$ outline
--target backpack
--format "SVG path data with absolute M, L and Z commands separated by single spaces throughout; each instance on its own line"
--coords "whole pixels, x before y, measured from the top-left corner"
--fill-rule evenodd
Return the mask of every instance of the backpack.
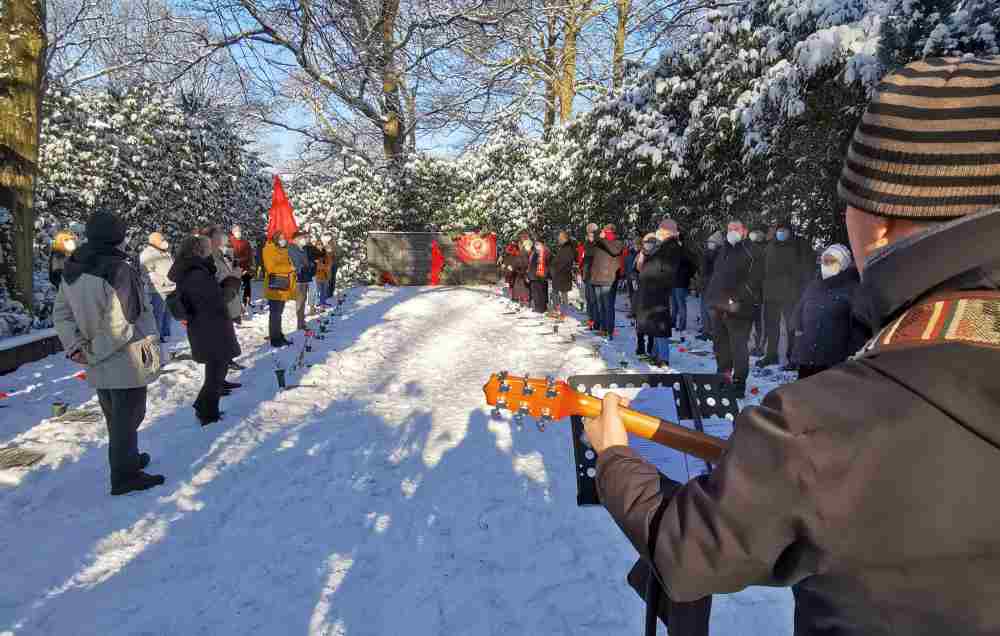
M 179 292 L 175 290 L 167 294 L 165 301 L 166 306 L 172 317 L 179 322 L 188 321 L 190 318 L 190 313 L 183 301 Z

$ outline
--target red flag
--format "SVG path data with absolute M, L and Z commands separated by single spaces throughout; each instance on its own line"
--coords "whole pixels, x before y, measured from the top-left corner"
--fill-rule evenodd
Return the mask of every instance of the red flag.
M 429 274 L 429 285 L 439 285 L 440 281 L 440 273 L 442 270 L 445 263 L 445 260 L 436 240 L 432 240 L 431 247 L 432 247 L 431 270 Z
M 292 208 L 285 193 L 280 177 L 276 174 L 273 179 L 273 186 L 272 205 L 270 211 L 267 232 L 267 238 L 270 240 L 275 232 L 280 231 L 289 241 L 298 230 Z
M 455 241 L 457 254 L 462 263 L 479 262 L 495 263 L 497 260 L 497 238 L 494 233 L 484 237 L 474 233 L 468 233 L 458 237 Z

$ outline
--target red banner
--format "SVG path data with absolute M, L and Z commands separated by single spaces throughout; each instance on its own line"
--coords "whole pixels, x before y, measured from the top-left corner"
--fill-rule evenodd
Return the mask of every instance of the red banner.
M 281 181 L 278 175 L 274 175 L 273 180 L 272 206 L 270 212 L 266 238 L 271 239 L 275 232 L 281 231 L 285 238 L 290 241 L 298 230 L 291 205 L 287 198 Z
M 494 233 L 484 237 L 474 233 L 466 233 L 455 239 L 456 250 L 459 258 L 463 263 L 483 262 L 494 263 L 497 261 L 497 237 Z
M 431 270 L 429 274 L 429 284 L 435 286 L 440 284 L 440 274 L 445 264 L 445 260 L 436 240 L 432 240 L 431 246 L 432 247 Z

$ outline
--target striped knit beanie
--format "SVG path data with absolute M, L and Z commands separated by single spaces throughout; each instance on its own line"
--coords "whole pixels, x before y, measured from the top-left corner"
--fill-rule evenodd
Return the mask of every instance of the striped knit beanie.
M 948 218 L 964 216 L 1000 206 L 1000 56 L 983 59 L 929 59 L 913 63 L 884 78 L 855 132 L 838 185 L 839 196 L 847 204 L 878 216 L 912 218 Z

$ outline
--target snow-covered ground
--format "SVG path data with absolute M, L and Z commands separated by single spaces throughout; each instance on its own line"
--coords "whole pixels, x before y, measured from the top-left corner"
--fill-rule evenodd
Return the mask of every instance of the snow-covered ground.
M 140 435 L 140 447 L 154 456 L 150 471 L 166 474 L 166 486 L 117 499 L 108 496 L 104 420 L 70 422 L 50 420 L 52 401 L 67 401 L 73 409 L 96 409 L 93 393 L 70 362 L 57 355 L 1 377 L 0 446 L 16 444 L 48 453 L 34 468 L 0 471 L 0 634 L 198 635 L 274 634 L 541 635 L 636 635 L 642 633 L 643 604 L 623 582 L 635 553 L 602 508 L 578 508 L 568 423 L 517 432 L 508 419 L 492 420 L 480 389 L 492 371 L 562 376 L 602 372 L 627 357 L 630 370 L 649 370 L 631 356 L 635 343 L 628 328 L 595 359 L 590 338 L 567 339 L 575 320 L 557 336 L 538 321 L 510 315 L 491 289 L 421 288 L 352 290 L 331 334 L 305 357 L 312 366 L 290 380 L 300 387 L 278 392 L 273 374 L 276 362 L 288 367 L 296 351 L 285 350 L 277 360 L 265 343 L 266 315 L 238 331 L 248 369 L 236 376 L 245 386 L 224 400 L 225 421 L 202 429 L 189 406 L 201 383 L 201 368 L 190 361 L 175 361 L 150 389 L 148 414 Z M 713 635 L 791 635 L 792 603 L 788 590 L 754 588 L 713 601 Z M 714 372 L 711 357 L 674 351 L 672 369 L 688 372 Z M 754 402 L 772 387 L 764 384 Z M 295 324 L 290 305 L 285 320 Z

